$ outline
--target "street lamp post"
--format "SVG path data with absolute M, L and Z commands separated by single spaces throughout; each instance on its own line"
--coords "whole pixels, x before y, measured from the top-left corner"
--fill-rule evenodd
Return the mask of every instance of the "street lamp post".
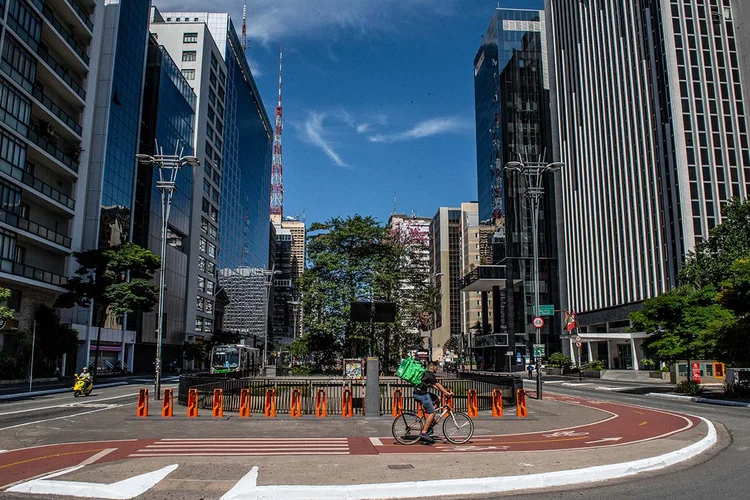
M 534 295 L 533 315 L 538 315 L 540 310 L 539 275 L 538 225 L 540 201 L 544 194 L 543 177 L 545 173 L 559 171 L 564 165 L 559 162 L 548 163 L 540 162 L 532 162 L 526 163 L 521 156 L 521 161 L 512 161 L 507 163 L 505 167 L 506 172 L 519 174 L 525 184 L 526 196 L 531 202 L 532 215 L 531 220 L 533 255 L 533 263 L 532 267 Z M 542 400 L 542 383 L 539 357 L 536 360 L 537 378 L 536 385 L 538 398 Z M 541 344 L 541 329 L 536 327 L 536 344 Z
M 436 320 L 436 313 L 435 308 L 432 308 L 431 315 L 430 328 L 430 332 L 428 342 L 428 361 L 432 363 L 433 349 L 433 333 L 434 327 Z M 438 278 L 442 277 L 445 273 L 435 273 L 431 278 L 430 283 L 431 287 L 438 287 Z M 431 289 L 431 302 L 432 300 L 432 295 L 435 291 Z
M 292 306 L 293 312 L 293 338 L 296 339 L 297 337 L 297 325 L 298 307 L 300 303 L 299 299 L 295 297 L 295 298 L 288 303 Z
M 268 345 L 269 323 L 268 318 L 269 314 L 270 294 L 271 288 L 273 285 L 274 275 L 282 273 L 274 269 L 264 271 L 266 292 L 266 308 L 264 320 L 264 361 L 263 366 L 265 375 L 268 364 Z
M 162 349 L 165 279 L 165 267 L 168 223 L 173 194 L 176 190 L 176 183 L 177 173 L 185 166 L 196 167 L 200 164 L 198 158 L 193 156 L 172 155 L 164 155 L 158 144 L 156 148 L 158 155 L 137 154 L 136 157 L 141 164 L 148 165 L 157 165 L 159 173 L 159 179 L 156 184 L 156 188 L 160 191 L 162 204 L 161 251 L 157 329 L 157 347 L 155 361 L 155 391 L 154 396 L 156 400 L 160 399 L 162 364 Z

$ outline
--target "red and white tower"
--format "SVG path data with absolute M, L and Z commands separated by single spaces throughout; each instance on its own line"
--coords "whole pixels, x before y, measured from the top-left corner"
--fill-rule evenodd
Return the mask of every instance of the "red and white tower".
M 271 189 L 270 208 L 271 220 L 276 223 L 281 223 L 283 216 L 283 195 L 282 172 L 282 130 L 283 126 L 282 121 L 282 68 L 283 46 L 280 49 L 280 60 L 278 90 L 278 101 L 275 116 L 275 128 L 273 140 L 273 153 L 271 179 Z

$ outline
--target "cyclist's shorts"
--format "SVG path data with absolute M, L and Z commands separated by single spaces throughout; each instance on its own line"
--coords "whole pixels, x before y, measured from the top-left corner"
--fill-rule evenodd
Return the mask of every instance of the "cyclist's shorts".
M 420 403 L 423 409 L 427 414 L 431 414 L 435 413 L 435 407 L 434 405 L 438 403 L 439 399 L 437 396 L 431 393 L 426 393 L 424 394 L 414 394 L 414 399 L 419 403 Z

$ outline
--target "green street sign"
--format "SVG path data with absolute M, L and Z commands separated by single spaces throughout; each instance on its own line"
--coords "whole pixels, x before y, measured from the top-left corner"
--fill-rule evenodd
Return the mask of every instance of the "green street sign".
M 533 345 L 533 349 L 534 357 L 537 358 L 541 358 L 545 357 L 545 345 L 543 344 L 535 344 Z
M 554 305 L 539 305 L 539 313 L 533 315 L 537 316 L 554 316 L 555 311 L 554 310 Z

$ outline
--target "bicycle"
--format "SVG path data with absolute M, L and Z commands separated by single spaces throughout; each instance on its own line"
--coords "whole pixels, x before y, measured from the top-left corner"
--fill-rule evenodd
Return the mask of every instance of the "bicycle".
M 436 414 L 432 425 L 433 429 L 442 419 L 442 432 L 446 439 L 453 444 L 464 444 L 472 438 L 474 431 L 474 422 L 465 412 L 453 412 L 447 404 L 436 408 Z M 424 419 L 413 412 L 404 411 L 392 422 L 392 435 L 398 443 L 406 445 L 418 443 L 424 424 Z

